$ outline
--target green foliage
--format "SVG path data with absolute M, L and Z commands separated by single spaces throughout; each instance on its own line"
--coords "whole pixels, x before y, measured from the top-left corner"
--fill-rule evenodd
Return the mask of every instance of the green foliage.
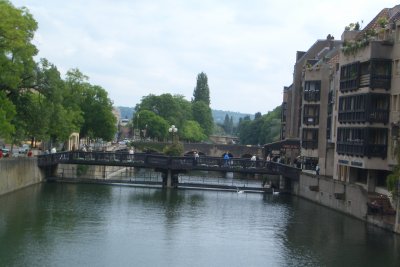
M 208 136 L 212 133 L 213 129 L 213 125 L 214 125 L 211 111 L 210 107 L 204 102 L 202 101 L 198 101 L 193 103 L 192 104 L 192 112 L 194 120 L 198 122 L 199 124 L 203 129 L 205 134 Z
M 0 3 L 0 71 L 0 90 L 6 91 L 8 95 L 16 95 L 23 88 L 27 88 L 26 83 L 30 81 L 35 64 L 33 58 L 38 52 L 36 48 L 31 42 L 37 27 L 37 23 L 33 18 L 26 8 L 16 9 L 10 2 L 1 0 Z
M 87 174 L 88 170 L 89 170 L 89 166 L 87 165 L 77 165 L 77 169 L 76 173 L 78 177 L 82 176 L 86 174 Z
M 180 135 L 182 139 L 193 142 L 198 142 L 203 141 L 207 139 L 207 137 L 204 133 L 203 129 L 201 127 L 196 121 L 190 120 L 185 122 L 182 128 L 181 135 Z
M 346 31 L 358 31 L 360 30 L 360 26 L 359 22 L 355 22 L 357 23 L 351 23 L 347 26 L 345 28 Z
M 41 59 L 39 63 L 35 63 L 34 58 L 38 51 L 35 46 L 31 43 L 38 25 L 26 8 L 17 9 L 8 1 L 0 0 L 0 119 L 0 137 L 9 139 L 14 143 L 27 138 L 36 139 L 45 139 L 54 143 L 58 143 L 66 141 L 71 133 L 79 131 L 85 136 L 89 133 L 96 138 L 110 140 L 114 137 L 116 120 L 112 112 L 112 103 L 108 98 L 105 90 L 97 86 L 93 86 L 88 83 L 88 77 L 84 75 L 77 69 L 73 69 L 67 72 L 65 82 L 56 67 L 45 59 Z
M 183 144 L 182 144 L 178 142 L 175 142 L 170 145 L 166 146 L 163 151 L 163 153 L 169 156 L 183 156 L 184 149 Z
M 152 111 L 146 110 L 141 110 L 140 112 L 136 112 L 133 120 L 134 124 L 134 127 L 137 127 L 137 122 L 139 125 L 139 129 L 147 129 L 146 134 L 146 136 L 153 138 L 157 138 L 161 140 L 162 140 L 168 136 L 168 129 L 170 125 L 166 120 Z
M 153 95 L 151 94 L 142 98 L 141 103 L 137 104 L 135 109 L 137 113 L 144 110 L 150 111 L 162 118 L 170 124 L 168 125 L 175 125 L 179 130 L 185 121 L 192 119 L 191 104 L 189 101 L 185 100 L 183 96 L 179 95 L 163 94 L 159 96 Z
M 352 41 L 345 41 L 342 46 L 342 50 L 343 54 L 347 56 L 351 55 L 355 55 L 358 51 L 364 48 L 369 45 L 370 40 L 374 38 L 377 34 L 375 30 L 373 29 L 368 29 L 364 34 L 361 39 L 356 40 Z
M 15 132 L 15 128 L 13 124 L 11 123 L 16 113 L 15 107 L 11 101 L 6 97 L 5 93 L 0 91 L 0 137 L 2 137 L 8 140 L 10 139 L 12 134 Z
M 228 114 L 226 114 L 225 117 L 224 121 L 222 125 L 218 125 L 220 128 L 221 126 L 225 134 L 233 135 L 234 133 L 234 126 L 233 119 L 232 115 L 230 118 Z
M 380 17 L 377 21 L 377 22 L 380 26 L 381 28 L 385 28 L 388 23 L 388 19 L 385 17 Z
M 279 140 L 280 135 L 281 119 L 281 108 L 279 105 L 278 107 L 264 115 L 261 115 L 261 113 L 255 113 L 255 119 L 251 120 L 249 116 L 245 117 L 244 119 L 240 120 L 238 128 L 240 143 L 243 144 L 260 145 L 273 142 Z
M 208 79 L 206 74 L 202 72 L 197 76 L 197 81 L 195 89 L 194 89 L 192 102 L 195 102 L 202 101 L 207 104 L 208 107 L 210 104 L 210 93 L 208 83 Z
M 84 122 L 81 128 L 81 137 L 100 138 L 107 141 L 111 141 L 114 137 L 116 133 L 116 119 L 112 111 L 112 103 L 108 96 L 107 92 L 99 86 L 95 86 L 87 85 L 87 87 L 83 93 L 83 104 L 81 105 L 81 109 L 83 113 Z

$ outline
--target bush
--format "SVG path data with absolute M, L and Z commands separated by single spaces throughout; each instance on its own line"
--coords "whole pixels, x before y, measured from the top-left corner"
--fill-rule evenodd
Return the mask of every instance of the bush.
M 164 153 L 165 154 L 169 156 L 182 156 L 183 154 L 184 148 L 182 144 L 180 143 L 173 143 L 173 144 L 166 146 L 163 151 Z

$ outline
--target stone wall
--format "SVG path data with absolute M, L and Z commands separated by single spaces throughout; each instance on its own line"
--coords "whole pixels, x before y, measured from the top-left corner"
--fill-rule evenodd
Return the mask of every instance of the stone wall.
M 64 178 L 78 178 L 101 179 L 116 179 L 130 175 L 132 176 L 134 172 L 134 167 L 110 166 L 87 165 L 65 164 L 59 164 L 57 167 L 57 171 L 56 173 L 57 177 Z
M 315 175 L 306 173 L 302 173 L 300 176 L 299 182 L 292 183 L 293 187 L 293 194 L 310 200 L 318 203 L 324 206 L 334 209 L 366 221 L 367 209 L 367 204 L 368 196 L 366 190 L 360 186 L 355 184 L 347 184 L 343 182 L 335 180 L 329 177 Z
M 38 183 L 42 182 L 44 180 L 44 176 L 38 167 L 36 158 L 21 157 L 19 158 L 4 158 L 0 159 L 0 195 L 2 195 L 22 188 Z
M 349 184 L 338 180 L 334 180 L 330 177 L 321 176 L 317 176 L 313 174 L 303 172 L 298 182 L 292 182 L 292 194 L 296 195 L 333 209 L 344 213 L 385 229 L 399 233 L 400 233 L 400 226 L 392 223 L 387 223 L 386 216 L 379 216 L 379 218 L 367 215 L 368 209 L 367 205 L 368 199 L 367 190 L 360 185 L 354 184 Z M 399 211 L 396 216 L 400 216 Z

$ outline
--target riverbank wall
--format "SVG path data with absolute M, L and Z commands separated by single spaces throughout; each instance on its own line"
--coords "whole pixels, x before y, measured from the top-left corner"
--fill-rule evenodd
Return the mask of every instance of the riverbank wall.
M 292 182 L 291 190 L 292 194 L 309 200 L 359 219 L 376 226 L 400 234 L 400 229 L 399 225 L 395 225 L 395 216 L 388 218 L 384 216 L 372 216 L 368 215 L 368 208 L 367 204 L 368 200 L 368 193 L 363 186 L 355 184 L 351 184 L 336 180 L 334 180 L 330 177 L 323 176 L 319 176 L 309 173 L 304 173 L 303 171 L 298 182 Z M 396 216 L 399 216 L 398 212 Z
M 3 195 L 25 187 L 44 181 L 44 175 L 38 167 L 37 158 L 33 157 L 19 157 L 17 158 L 5 158 L 0 160 L 0 195 Z

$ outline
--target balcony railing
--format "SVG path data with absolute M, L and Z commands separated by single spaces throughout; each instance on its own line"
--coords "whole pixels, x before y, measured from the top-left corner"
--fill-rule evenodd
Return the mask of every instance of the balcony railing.
M 352 78 L 354 79 L 350 79 L 342 80 L 340 82 L 340 90 L 341 92 L 345 92 L 355 90 L 359 88 L 359 78 L 357 77 Z
M 320 92 L 318 91 L 305 91 L 304 94 L 304 100 L 310 102 L 319 102 L 320 100 Z
M 340 123 L 361 123 L 365 122 L 376 123 L 384 123 L 384 124 L 388 123 L 389 117 L 389 111 L 385 110 L 373 110 L 371 111 L 360 110 L 356 111 L 339 111 L 338 114 L 338 119 Z
M 371 77 L 370 84 L 370 88 L 374 89 L 376 88 L 380 88 L 384 89 L 389 90 L 391 86 L 391 75 L 374 75 L 372 76 Z
M 338 154 L 341 154 L 353 156 L 361 156 L 361 157 L 365 156 L 370 158 L 371 157 L 379 157 L 383 158 L 383 159 L 387 157 L 387 145 L 381 144 L 365 144 L 361 141 L 357 141 L 339 142 L 338 140 L 336 149 Z
M 302 148 L 307 149 L 314 149 L 318 148 L 318 141 L 316 140 L 302 140 L 301 143 Z
M 338 114 L 338 119 L 340 123 L 344 123 L 361 122 L 365 122 L 366 120 L 366 113 L 363 109 L 362 111 L 339 111 Z

